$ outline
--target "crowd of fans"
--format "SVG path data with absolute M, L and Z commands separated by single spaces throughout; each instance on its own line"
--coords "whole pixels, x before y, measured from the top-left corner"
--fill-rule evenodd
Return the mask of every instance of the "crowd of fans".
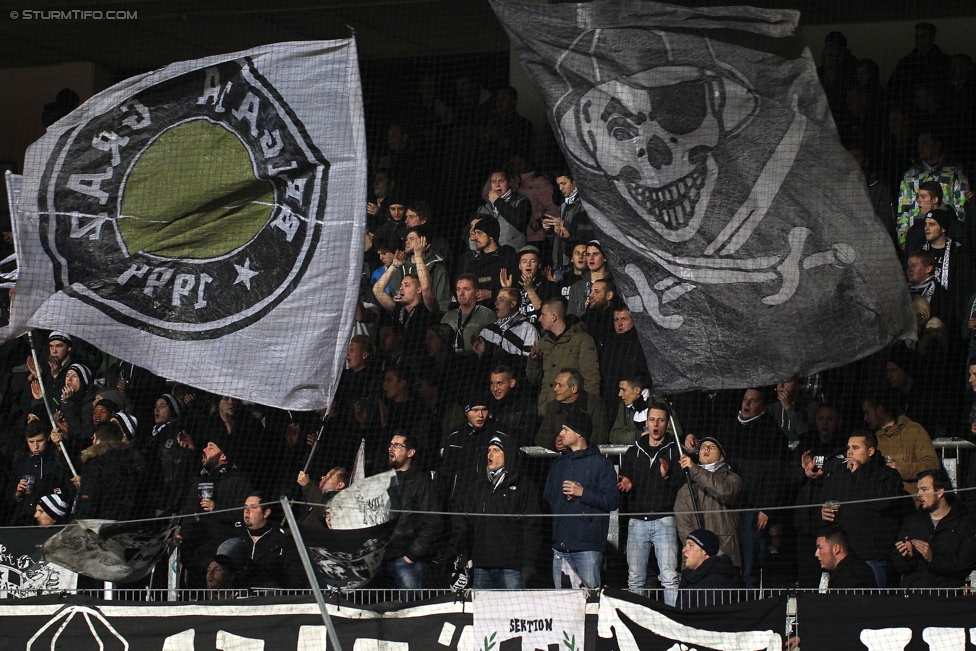
M 366 475 L 396 469 L 398 521 L 379 578 L 407 591 L 433 586 L 518 588 L 551 585 L 538 571 L 551 563 L 553 585 L 662 587 L 667 604 L 678 603 L 680 587 L 757 587 L 771 576 L 806 587 L 961 587 L 976 564 L 976 522 L 965 490 L 957 495 L 931 439 L 938 436 L 971 438 L 976 431 L 976 357 L 976 282 L 972 220 L 965 213 L 972 195 L 964 170 L 976 154 L 976 96 L 971 59 L 939 51 L 933 25 L 916 25 L 916 49 L 901 61 L 885 88 L 879 84 L 877 64 L 852 56 L 841 33 L 828 34 L 819 71 L 838 130 L 865 172 L 872 203 L 904 265 L 918 323 L 918 342 L 897 342 L 874 356 L 806 378 L 788 377 L 775 386 L 661 396 L 654 388 L 629 309 L 620 296 L 569 169 L 538 176 L 527 162 L 532 126 L 514 111 L 515 90 L 501 88 L 485 106 L 467 98 L 453 109 L 435 98 L 416 117 L 418 134 L 458 123 L 482 136 L 481 149 L 506 163 L 480 169 L 481 199 L 444 211 L 444 196 L 425 197 L 432 148 L 454 141 L 411 138 L 410 123 L 390 125 L 386 146 L 375 153 L 355 329 L 334 401 L 321 413 L 297 413 L 251 405 L 169 382 L 61 332 L 49 333 L 45 361 L 36 369 L 23 339 L 3 344 L 2 359 L 4 523 L 49 526 L 77 518 L 128 519 L 185 515 L 180 532 L 185 586 L 230 589 L 243 586 L 302 587 L 307 583 L 274 501 L 282 493 L 294 498 L 297 518 L 309 526 L 330 526 L 329 499 L 350 484 L 350 470 L 362 443 Z M 972 466 L 961 452 L 954 467 L 958 488 L 973 487 Z M 620 508 L 619 553 L 607 546 L 610 512 Z M 628 445 L 616 467 L 596 446 Z M 553 451 L 552 458 L 524 453 L 533 446 Z

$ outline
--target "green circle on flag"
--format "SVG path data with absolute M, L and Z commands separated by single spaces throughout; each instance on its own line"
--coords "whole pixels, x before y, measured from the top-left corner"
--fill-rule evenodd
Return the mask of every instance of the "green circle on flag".
M 228 254 L 251 241 L 270 219 L 275 204 L 273 185 L 255 177 L 251 157 L 239 138 L 223 126 L 201 119 L 186 122 L 166 131 L 143 152 L 126 180 L 120 204 L 119 230 L 129 252 L 143 252 L 164 257 L 184 259 L 208 259 Z

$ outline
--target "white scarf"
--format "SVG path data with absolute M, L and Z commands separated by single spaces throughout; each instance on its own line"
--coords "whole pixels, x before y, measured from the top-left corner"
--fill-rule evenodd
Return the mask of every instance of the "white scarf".
M 713 473 L 722 466 L 726 465 L 724 461 L 717 461 L 711 463 L 705 464 L 701 464 L 701 467 L 707 471 Z

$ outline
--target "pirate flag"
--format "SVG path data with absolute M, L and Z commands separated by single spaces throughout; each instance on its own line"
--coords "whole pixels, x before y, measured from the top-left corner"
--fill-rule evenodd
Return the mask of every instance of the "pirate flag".
M 798 12 L 744 7 L 688 8 L 637 0 L 597 0 L 583 4 L 533 5 L 507 0 L 490 0 L 521 63 L 546 105 L 548 116 L 608 257 L 617 289 L 629 305 L 657 387 L 671 391 L 763 385 L 845 364 L 874 352 L 894 338 L 914 338 L 914 324 L 906 284 L 891 241 L 873 211 L 861 171 L 841 145 L 811 57 L 794 36 Z
M 34 326 L 65 331 L 155 373 L 215 393 L 288 409 L 307 410 L 325 406 L 342 365 L 353 321 L 361 267 L 366 179 L 362 101 L 355 42 L 341 41 L 272 44 L 244 52 L 179 63 L 122 82 L 95 96 L 55 124 L 28 150 L 15 231 L 21 270 L 10 320 L 16 334 Z

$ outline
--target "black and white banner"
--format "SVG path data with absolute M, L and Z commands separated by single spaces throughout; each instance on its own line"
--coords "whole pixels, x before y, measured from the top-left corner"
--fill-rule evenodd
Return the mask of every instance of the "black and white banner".
M 39 597 L 29 605 L 0 604 L 0 637 L 4 649 L 92 651 L 154 650 L 175 651 L 197 651 L 201 649 L 221 649 L 227 651 L 321 651 L 334 648 L 326 642 L 327 631 L 315 601 L 309 598 L 251 599 L 239 602 L 164 604 L 113 603 L 73 598 L 59 601 Z M 474 650 L 471 604 L 447 599 L 394 610 L 370 610 L 345 605 L 328 607 L 342 647 L 349 650 L 430 651 Z
M 358 529 L 330 529 L 318 526 L 301 526 L 302 537 L 321 586 L 329 586 L 340 589 L 353 589 L 363 587 L 375 574 L 382 562 L 386 546 L 392 535 L 396 522 L 389 521 L 375 526 Z
M 972 597 L 941 597 L 922 595 L 835 595 L 801 594 L 797 597 L 798 631 L 803 649 L 863 650 L 872 651 L 971 651 L 976 648 L 976 612 Z
M 59 564 L 81 574 L 97 580 L 124 583 L 137 580 L 149 574 L 161 556 L 165 553 L 177 527 L 177 522 L 120 522 L 104 520 L 80 520 L 65 526 L 43 543 L 43 554 L 46 561 Z
M 786 609 L 786 598 L 774 598 L 716 607 L 678 610 L 622 591 L 604 590 L 600 600 L 597 647 L 598 651 L 719 651 L 782 651 Z
M 179 63 L 122 82 L 98 94 L 56 123 L 27 151 L 19 209 L 13 213 L 20 274 L 11 312 L 12 335 L 34 326 L 65 331 L 155 373 L 215 393 L 287 409 L 308 410 L 326 406 L 344 363 L 358 293 L 365 220 L 366 165 L 362 97 L 354 40 L 276 43 L 245 51 Z
M 795 35 L 799 12 L 749 7 L 683 7 L 641 0 L 595 0 L 584 3 L 533 4 L 510 0 L 490 0 L 521 63 L 546 105 L 548 116 L 611 265 L 618 291 L 630 305 L 656 387 L 670 391 L 758 386 L 848 363 L 885 347 L 892 338 L 915 338 L 915 325 L 904 278 L 892 242 L 874 213 L 860 169 L 841 144 L 810 54 Z
M 41 545 L 53 535 L 59 528 L 22 527 L 0 529 L 0 598 L 34 596 L 48 592 L 55 592 L 75 589 L 77 584 L 77 574 L 59 565 L 42 559 Z

